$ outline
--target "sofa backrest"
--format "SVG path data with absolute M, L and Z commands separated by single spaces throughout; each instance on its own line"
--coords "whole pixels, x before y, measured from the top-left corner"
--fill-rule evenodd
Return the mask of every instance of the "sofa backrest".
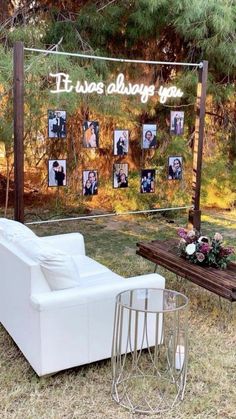
M 33 280 L 31 288 L 32 292 L 39 289 L 43 288 L 43 291 L 48 290 L 59 290 L 69 288 L 73 288 L 78 286 L 78 272 L 70 254 L 66 246 L 66 251 L 62 251 L 51 244 L 45 242 L 26 226 L 16 221 L 0 218 L 0 242 L 4 245 L 13 253 L 11 258 L 7 258 L 10 264 L 10 259 L 14 256 L 20 257 L 22 261 L 29 264 L 33 262 L 34 267 L 32 275 Z M 47 289 L 42 285 L 42 278 L 47 281 Z M 84 241 L 79 240 L 80 246 L 81 248 L 81 241 L 84 245 Z M 84 251 L 84 247 L 82 245 L 82 251 Z
M 50 288 L 42 272 L 39 264 L 31 259 L 17 248 L 15 244 L 1 238 L 0 243 L 0 289 L 5 282 L 11 284 L 10 287 L 17 287 L 17 286 L 25 288 L 26 286 L 29 297 L 32 293 L 46 292 L 51 292 Z

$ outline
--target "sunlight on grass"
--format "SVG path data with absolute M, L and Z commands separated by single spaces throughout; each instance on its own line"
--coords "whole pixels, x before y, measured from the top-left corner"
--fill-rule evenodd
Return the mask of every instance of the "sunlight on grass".
M 231 230 L 236 228 L 236 218 L 235 216 L 235 221 L 233 221 L 233 218 L 229 219 L 222 217 L 217 217 L 217 218 L 211 215 L 204 215 L 203 213 L 202 220 L 203 222 L 207 222 L 218 226 L 223 228 L 223 227 L 231 229 Z

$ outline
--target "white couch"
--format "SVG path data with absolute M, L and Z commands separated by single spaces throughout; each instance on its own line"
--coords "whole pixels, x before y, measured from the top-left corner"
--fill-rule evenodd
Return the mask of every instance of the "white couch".
M 39 238 L 35 236 L 38 242 L 43 246 L 49 246 L 70 256 L 78 273 L 78 283 L 71 288 L 53 290 L 49 285 L 44 271 L 39 261 L 33 260 L 27 253 L 23 251 L 18 241 L 13 239 L 6 234 L 6 223 L 1 224 L 0 218 L 0 321 L 16 343 L 37 374 L 40 376 L 56 372 L 61 370 L 111 357 L 111 348 L 115 299 L 117 294 L 126 289 L 153 287 L 164 289 L 165 281 L 163 277 L 157 274 L 149 274 L 125 279 L 85 255 L 84 237 L 78 233 L 73 233 Z M 26 240 L 23 233 L 22 241 Z M 11 220 L 11 227 L 15 225 Z M 25 226 L 21 225 L 25 229 L 30 230 Z

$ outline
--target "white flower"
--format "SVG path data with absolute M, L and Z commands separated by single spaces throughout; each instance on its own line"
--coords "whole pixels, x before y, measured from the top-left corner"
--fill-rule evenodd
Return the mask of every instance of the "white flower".
M 187 245 L 185 251 L 186 249 L 186 253 L 189 255 L 192 255 L 196 250 L 196 245 L 193 243 Z
M 209 243 L 209 238 L 205 236 L 200 236 L 198 240 L 199 243 Z
M 179 244 L 183 245 L 186 244 L 186 240 L 183 238 L 181 238 L 179 242 Z
M 216 241 L 223 241 L 223 237 L 220 233 L 216 232 L 218 233 L 215 233 L 214 238 Z

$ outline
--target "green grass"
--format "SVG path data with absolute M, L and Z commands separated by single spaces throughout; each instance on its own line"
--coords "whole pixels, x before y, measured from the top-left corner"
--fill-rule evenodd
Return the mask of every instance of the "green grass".
M 166 287 L 180 291 L 189 297 L 189 358 L 187 384 L 184 400 L 171 411 L 158 417 L 167 419 L 174 418 L 179 419 L 236 418 L 236 308 L 224 299 L 221 311 L 217 296 L 183 279 L 177 279 L 175 275 L 161 268 L 159 272 L 166 277 Z M 0 418 L 49 419 L 71 418 L 127 419 L 133 417 L 128 412 L 111 400 L 111 366 L 109 360 L 71 369 L 49 377 L 38 378 L 5 330 L 0 327 Z M 153 272 L 153 264 L 136 255 L 136 243 L 141 240 L 162 239 L 176 237 L 177 226 L 184 226 L 187 220 L 185 215 L 177 218 L 174 223 L 160 215 L 152 217 L 112 217 L 93 220 L 65 222 L 32 226 L 33 230 L 40 236 L 78 231 L 84 235 L 86 244 L 87 254 L 109 267 L 114 271 L 126 277 L 144 273 Z M 204 234 L 219 232 L 223 235 L 227 244 L 236 246 L 236 213 L 208 213 L 203 215 L 202 230 Z M 141 414 L 136 417 L 142 418 Z

